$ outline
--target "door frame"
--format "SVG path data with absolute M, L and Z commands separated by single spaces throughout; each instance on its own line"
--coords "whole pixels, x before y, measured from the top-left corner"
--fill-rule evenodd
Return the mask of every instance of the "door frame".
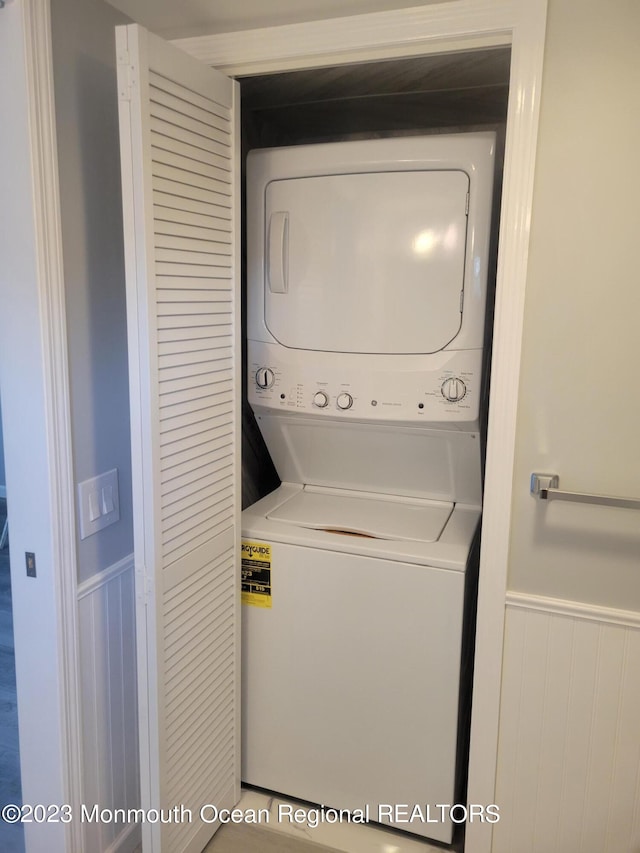
M 5 7 L 2 24 L 10 29 L 16 52 L 3 60 L 4 77 L 17 92 L 7 134 L 19 141 L 19 158 L 5 160 L 16 176 L 14 189 L 21 195 L 18 209 L 30 211 L 30 225 L 3 258 L 7 269 L 18 269 L 25 275 L 21 281 L 9 275 L 0 283 L 0 295 L 12 305 L 11 317 L 0 325 L 4 336 L 17 344 L 12 364 L 20 364 L 21 388 L 14 388 L 12 365 L 3 366 L 10 392 L 3 398 L 7 465 L 7 489 L 12 501 L 11 544 L 14 623 L 23 803 L 69 804 L 76 819 L 56 824 L 27 824 L 26 846 L 45 847 L 52 851 L 80 851 L 83 845 L 80 819 L 82 754 L 77 631 L 77 568 L 70 398 L 51 40 L 50 0 L 26 0 Z M 24 581 L 24 569 L 19 556 L 24 549 L 37 552 L 37 578 Z
M 510 528 L 517 411 L 528 252 L 545 36 L 547 0 L 453 0 L 400 10 L 176 40 L 172 43 L 195 57 L 234 77 L 484 47 L 509 45 L 512 50 L 498 258 L 480 572 L 468 790 L 467 802 L 484 805 L 494 803 Z M 466 853 L 488 853 L 492 845 L 492 825 L 475 821 L 466 827 Z

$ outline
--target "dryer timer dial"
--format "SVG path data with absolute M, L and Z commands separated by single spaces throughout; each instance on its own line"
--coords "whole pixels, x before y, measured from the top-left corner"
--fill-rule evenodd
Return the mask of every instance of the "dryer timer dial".
M 255 378 L 256 385 L 261 389 L 270 389 L 274 383 L 275 378 L 273 370 L 269 368 L 261 367 L 256 371 Z
M 445 399 L 450 402 L 458 402 L 463 399 L 466 394 L 467 389 L 464 381 L 458 377 L 447 378 L 442 384 L 441 390 Z

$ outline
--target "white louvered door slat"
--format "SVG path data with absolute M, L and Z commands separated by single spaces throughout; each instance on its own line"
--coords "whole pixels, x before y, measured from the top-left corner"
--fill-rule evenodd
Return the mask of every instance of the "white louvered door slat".
M 237 84 L 135 25 L 117 28 L 117 39 L 131 401 L 142 803 L 144 809 L 160 809 L 183 820 L 142 824 L 144 853 L 189 853 L 202 850 L 217 826 L 201 821 L 200 810 L 205 803 L 228 809 L 239 800 L 239 510 L 239 193 Z

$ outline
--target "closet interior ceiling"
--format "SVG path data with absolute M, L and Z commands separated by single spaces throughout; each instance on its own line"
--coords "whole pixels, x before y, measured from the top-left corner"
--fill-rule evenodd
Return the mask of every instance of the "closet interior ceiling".
M 249 114 L 258 125 L 275 129 L 286 137 L 295 137 L 298 143 L 355 134 L 368 135 L 395 131 L 410 132 L 503 123 L 506 118 L 509 79 L 510 51 L 506 47 L 387 60 L 242 78 L 242 112 Z M 264 144 L 274 144 L 267 139 Z

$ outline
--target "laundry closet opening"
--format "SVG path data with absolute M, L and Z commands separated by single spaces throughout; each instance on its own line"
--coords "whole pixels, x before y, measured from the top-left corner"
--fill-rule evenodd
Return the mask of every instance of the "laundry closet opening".
M 247 153 L 253 149 L 370 138 L 487 130 L 496 132 L 496 152 L 492 214 L 492 243 L 486 318 L 485 372 L 482 414 L 483 450 L 486 430 L 497 242 L 511 52 L 509 47 L 490 48 L 277 73 L 241 78 L 243 222 L 243 362 L 246 362 L 246 253 L 245 166 Z M 278 486 L 280 482 L 247 400 L 247 373 L 243 374 L 242 507 L 249 506 Z
M 243 165 L 250 151 L 402 137 L 484 137 L 495 134 L 493 183 L 483 191 L 493 199 L 487 268 L 486 313 L 478 316 L 478 337 L 484 324 L 482 377 L 475 377 L 480 421 L 472 436 L 465 424 L 433 422 L 426 453 L 420 426 L 373 422 L 378 400 L 360 395 L 369 412 L 358 416 L 355 407 L 344 420 L 340 396 L 351 399 L 350 386 L 325 387 L 316 374 L 287 373 L 252 357 L 246 319 L 247 281 L 265 262 L 243 235 L 243 507 L 260 506 L 243 513 L 243 535 L 253 551 L 244 569 L 255 580 L 243 620 L 243 781 L 297 799 L 353 809 L 367 803 L 465 803 L 479 545 L 477 536 L 486 433 L 500 196 L 509 85 L 510 49 L 500 47 L 256 76 L 241 80 Z M 244 222 L 264 204 L 260 226 L 265 254 L 272 251 L 271 229 L 278 221 L 284 248 L 286 205 L 266 213 L 268 173 L 262 202 L 254 190 L 258 172 L 243 171 L 243 198 L 253 198 Z M 282 407 L 274 416 L 264 411 L 261 432 L 248 401 L 258 384 L 259 406 L 276 408 L 292 395 L 291 406 L 306 406 L 296 423 Z M 460 841 L 462 829 L 449 825 L 407 829 L 440 842 Z M 290 156 L 315 175 L 334 176 L 332 171 L 314 172 L 313 155 L 275 155 L 278 164 Z M 298 346 L 306 369 L 313 362 L 304 342 L 292 344 L 285 357 L 292 366 Z M 330 353 L 337 377 L 347 337 L 341 330 L 340 345 Z M 275 467 L 282 470 L 283 455 L 293 458 L 282 486 Z M 433 489 L 421 488 L 424 469 L 439 483 Z M 331 327 L 332 307 L 322 306 L 325 328 Z M 405 171 L 407 189 L 422 172 Z M 356 477 L 341 476 L 356 457 Z M 268 557 L 252 565 L 253 552 L 261 548 Z M 463 299 L 454 305 L 462 330 Z M 441 375 L 429 393 L 440 397 Z M 323 189 L 311 203 L 322 210 Z M 452 164 L 438 174 L 461 174 Z M 273 463 L 262 435 L 275 449 Z M 353 182 L 350 192 L 357 197 L 360 184 Z M 362 305 L 362 322 L 367 324 L 367 305 Z M 411 190 L 419 205 L 422 190 Z M 430 461 L 412 466 L 419 455 Z M 277 176 L 272 183 L 295 182 Z M 396 782 L 378 785 L 380 776 Z

